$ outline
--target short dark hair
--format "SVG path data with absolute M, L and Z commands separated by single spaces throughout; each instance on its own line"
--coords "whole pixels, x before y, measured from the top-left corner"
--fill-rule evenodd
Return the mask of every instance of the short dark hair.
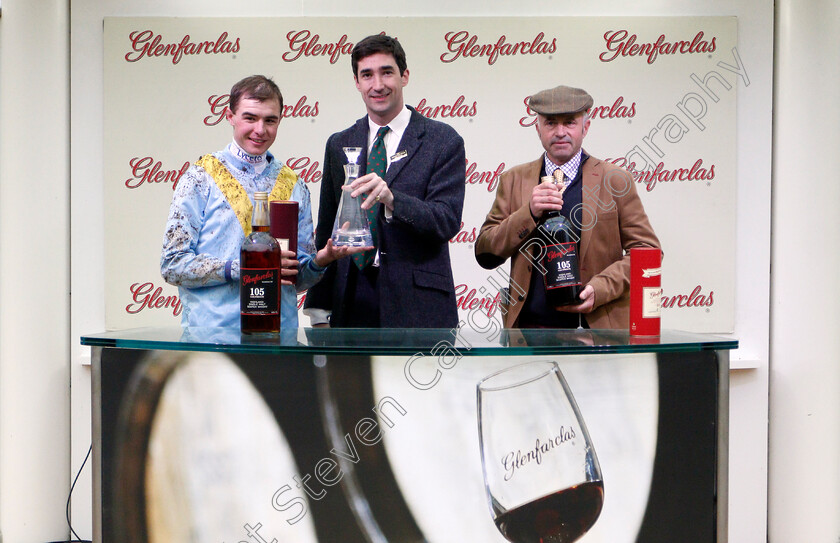
M 354 77 L 358 77 L 358 65 L 359 61 L 369 56 L 380 53 L 392 55 L 396 61 L 401 77 L 407 68 L 406 55 L 401 45 L 395 38 L 382 34 L 378 34 L 364 38 L 355 45 L 351 53 L 351 63 Z
M 283 105 L 283 97 L 277 85 L 269 78 L 262 75 L 252 75 L 241 80 L 233 85 L 230 94 L 229 109 L 235 113 L 239 102 L 244 98 L 250 98 L 262 102 L 273 100 L 277 100 L 282 113 Z

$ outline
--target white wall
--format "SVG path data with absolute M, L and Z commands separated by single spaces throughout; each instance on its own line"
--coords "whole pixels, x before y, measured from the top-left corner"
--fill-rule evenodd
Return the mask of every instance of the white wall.
M 751 82 L 738 88 L 738 200 L 736 333 L 742 347 L 733 358 L 734 364 L 750 368 L 733 372 L 731 382 L 730 541 L 742 543 L 765 541 L 767 460 L 766 456 L 769 337 L 770 192 L 773 22 L 773 3 L 762 0 L 692 2 L 688 0 L 623 2 L 601 0 L 549 3 L 542 0 L 501 1 L 469 0 L 456 4 L 442 0 L 421 3 L 398 0 L 389 4 L 385 14 L 379 4 L 349 4 L 332 0 L 306 2 L 261 0 L 249 3 L 247 14 L 225 0 L 156 0 L 139 3 L 128 0 L 4 0 L 0 26 L 0 262 L 0 527 L 7 541 L 39 541 L 63 537 L 63 503 L 71 477 L 79 467 L 90 442 L 90 399 L 88 352 L 78 344 L 78 337 L 104 328 L 103 290 L 102 21 L 104 16 L 367 15 L 542 15 L 737 15 L 740 55 Z M 31 243 L 21 230 L 30 214 L 25 205 L 34 195 L 46 209 L 39 230 L 50 233 L 50 284 L 34 301 L 50 308 L 37 314 L 19 284 L 41 270 L 19 266 Z M 90 470 L 87 466 L 74 496 L 74 525 L 82 538 L 91 535 Z M 67 389 L 68 358 L 72 382 L 70 460 L 68 467 Z M 68 251 L 73 258 L 69 269 L 73 295 L 69 325 L 66 316 Z M 72 81 L 66 72 L 67 5 L 72 33 L 69 37 Z M 71 186 L 68 194 L 68 129 L 72 139 Z M 72 125 L 67 124 L 68 80 L 71 86 Z M 40 150 L 35 168 L 29 154 L 32 148 Z M 65 204 L 72 195 L 69 219 Z
M 838 307 L 840 288 L 836 270 L 840 269 L 840 229 L 837 225 L 840 185 L 837 180 L 840 169 L 840 104 L 837 90 L 840 86 L 839 38 L 840 4 L 835 0 L 823 0 L 803 3 L 792 0 L 777 0 L 777 41 L 773 177 L 772 298 L 770 404 L 772 422 L 770 428 L 769 531 L 771 542 L 840 542 L 840 346 Z
M 69 123 L 68 2 L 59 0 L 3 0 L 0 21 L 0 529 L 5 542 L 49 541 L 67 537 L 64 509 L 69 487 L 69 342 L 69 227 L 70 192 L 68 127 Z

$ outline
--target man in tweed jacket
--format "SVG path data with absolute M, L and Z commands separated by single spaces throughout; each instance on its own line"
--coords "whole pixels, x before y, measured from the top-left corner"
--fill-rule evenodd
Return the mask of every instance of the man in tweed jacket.
M 376 214 L 377 246 L 372 263 L 360 267 L 352 259 L 344 259 L 330 266 L 323 280 L 307 293 L 305 309 L 314 326 L 329 324 L 333 327 L 412 327 L 451 328 L 457 326 L 458 318 L 448 243 L 459 231 L 465 191 L 465 153 L 463 139 L 449 125 L 428 119 L 404 104 L 402 90 L 410 79 L 404 52 L 399 42 L 387 36 L 374 35 L 357 42 L 351 55 L 355 81 L 368 113 L 347 130 L 331 135 L 326 146 L 316 240 L 317 247 L 323 247 L 331 235 L 344 181 L 343 165 L 347 163 L 342 147 L 362 147 L 359 163 L 364 171 L 379 128 L 388 126 L 383 139 L 386 151 L 387 170 L 384 176 L 369 172 L 361 175 L 352 185 L 352 196 L 363 195 L 363 209 L 374 207 Z
M 502 174 L 494 203 L 480 231 L 475 247 L 476 260 L 483 268 L 494 268 L 511 258 L 511 282 L 503 309 L 505 327 L 598 328 L 629 328 L 629 250 L 634 247 L 660 247 L 659 241 L 651 226 L 635 187 L 634 179 L 629 172 L 587 154 L 582 148 L 582 142 L 589 128 L 588 110 L 593 106 L 593 98 L 583 89 L 561 86 L 539 92 L 531 97 L 529 107 L 538 114 L 537 131 L 545 151 L 538 160 L 517 166 Z M 576 228 L 579 241 L 578 253 L 582 286 L 580 304 L 559 308 L 549 307 L 542 275 L 538 272 L 537 237 L 544 212 L 559 210 Z M 554 183 L 539 183 L 542 176 L 555 176 L 555 169 L 571 182 L 563 193 Z

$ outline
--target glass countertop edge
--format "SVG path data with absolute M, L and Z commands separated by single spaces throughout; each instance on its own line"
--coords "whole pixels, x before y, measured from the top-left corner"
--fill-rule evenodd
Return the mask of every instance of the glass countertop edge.
M 576 341 L 602 336 L 611 341 L 627 341 L 622 343 L 602 344 L 505 344 L 499 343 L 477 346 L 447 340 L 455 337 L 450 330 L 440 330 L 423 344 L 412 343 L 406 344 L 353 344 L 341 343 L 316 345 L 300 343 L 280 344 L 269 338 L 253 343 L 237 341 L 203 341 L 185 340 L 179 336 L 184 333 L 180 328 L 141 328 L 81 336 L 81 345 L 94 347 L 157 350 L 226 352 L 268 354 L 351 355 L 388 355 L 441 354 L 442 349 L 455 350 L 459 355 L 478 356 L 507 355 L 586 354 L 662 352 L 684 352 L 708 350 L 732 350 L 738 348 L 738 341 L 708 334 L 701 334 L 679 331 L 663 331 L 664 344 L 657 338 L 630 338 L 627 332 L 580 330 L 502 330 L 507 338 L 527 336 L 541 340 L 551 339 L 553 334 L 562 339 Z M 301 329 L 294 332 L 314 333 L 325 338 L 333 336 L 338 340 L 364 341 L 365 336 L 413 335 L 428 336 L 428 329 L 408 330 L 389 329 L 385 330 L 329 331 L 322 329 Z

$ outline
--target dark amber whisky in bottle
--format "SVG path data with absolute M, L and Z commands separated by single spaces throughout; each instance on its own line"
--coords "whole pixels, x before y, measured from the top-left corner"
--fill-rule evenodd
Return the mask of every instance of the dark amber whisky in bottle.
M 280 304 L 281 291 L 280 284 L 281 250 L 277 241 L 269 232 L 268 196 L 267 192 L 257 192 L 254 196 L 254 207 L 252 217 L 252 231 L 243 242 L 240 253 L 240 280 L 241 330 L 244 334 L 267 333 L 279 333 L 281 323 Z
M 547 302 L 552 307 L 558 307 L 581 304 L 580 295 L 582 288 L 578 259 L 578 242 L 573 236 L 573 231 L 569 222 L 559 211 L 550 211 L 545 213 L 543 222 L 539 226 L 541 237 L 545 242 L 542 263 L 545 270 L 544 279 Z M 555 182 L 554 177 L 543 177 L 543 181 Z M 560 190 L 565 191 L 565 186 Z

